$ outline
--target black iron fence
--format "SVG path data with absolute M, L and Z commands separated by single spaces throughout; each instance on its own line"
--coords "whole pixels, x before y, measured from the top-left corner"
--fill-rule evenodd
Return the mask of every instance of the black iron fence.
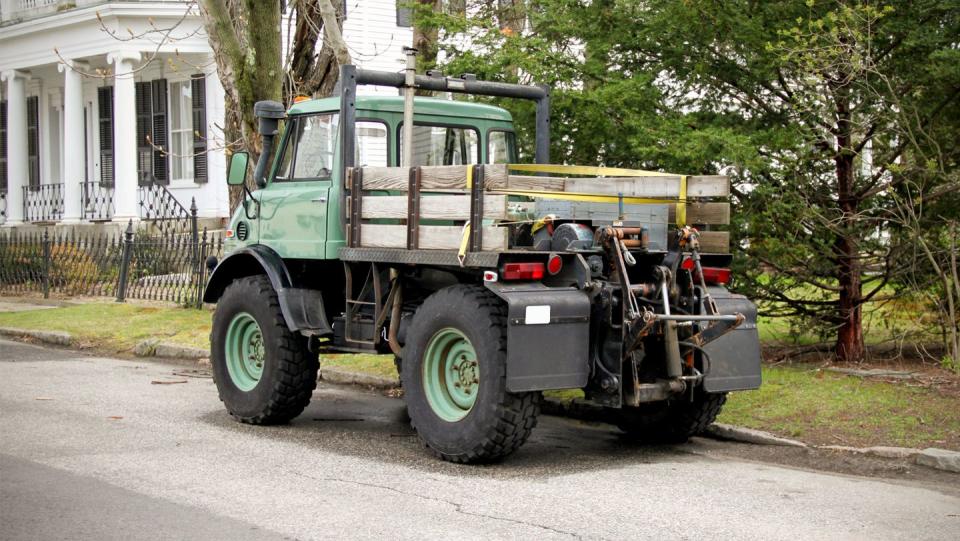
M 198 231 L 196 216 L 194 212 L 188 219 L 190 225 L 186 233 L 151 233 L 149 228 L 134 228 L 131 223 L 123 233 L 105 233 L 95 234 L 36 232 L 29 233 L 15 232 L 0 238 L 0 292 L 16 294 L 41 293 L 47 298 L 52 294 L 70 296 L 82 295 L 115 297 L 118 302 L 129 298 L 170 301 L 183 305 L 200 307 L 208 272 L 205 262 L 209 256 L 222 257 L 223 238 L 220 232 Z

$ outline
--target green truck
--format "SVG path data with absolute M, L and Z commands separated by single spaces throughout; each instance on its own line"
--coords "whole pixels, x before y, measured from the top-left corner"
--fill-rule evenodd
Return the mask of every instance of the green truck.
M 338 97 L 297 102 L 288 109 L 273 101 L 255 105 L 263 148 L 253 173 L 257 190 L 247 190 L 248 156 L 233 154 L 227 182 L 244 188 L 245 198 L 230 221 L 226 257 L 208 263 L 212 270 L 203 301 L 216 304 L 210 341 L 214 376 L 224 406 L 237 421 L 253 424 L 285 423 L 305 410 L 315 389 L 320 355 L 328 353 L 394 354 L 411 423 L 427 449 L 446 461 L 483 462 L 502 458 L 522 446 L 536 424 L 543 390 L 583 389 L 586 401 L 609 411 L 611 420 L 630 436 L 651 441 L 684 441 L 714 421 L 729 392 L 760 386 L 760 355 L 754 304 L 726 289 L 731 279 L 726 234 L 708 225 L 728 221 L 730 204 L 710 200 L 728 194 L 728 182 L 724 177 L 671 175 L 644 171 L 549 165 L 549 88 L 432 75 L 374 72 L 343 65 Z M 412 89 L 532 100 L 536 110 L 535 164 L 519 165 L 512 115 L 500 108 L 479 103 L 412 96 Z M 408 96 L 356 96 L 364 84 L 399 88 Z

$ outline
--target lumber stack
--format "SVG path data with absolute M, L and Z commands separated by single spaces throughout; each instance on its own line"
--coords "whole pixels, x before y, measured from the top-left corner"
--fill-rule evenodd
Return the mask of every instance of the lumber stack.
M 495 226 L 498 222 L 518 220 L 550 213 L 561 219 L 587 219 L 609 223 L 622 209 L 625 220 L 658 221 L 665 225 L 677 223 L 677 217 L 685 215 L 685 223 L 701 228 L 701 243 L 705 252 L 725 252 L 729 250 L 729 234 L 725 231 L 710 231 L 712 227 L 730 224 L 730 204 L 725 200 L 729 195 L 729 179 L 723 176 L 682 176 L 604 177 L 546 176 L 510 173 L 507 165 L 477 166 L 369 167 L 348 170 L 346 188 L 351 195 L 348 199 L 348 241 L 351 246 L 387 248 L 434 249 L 456 250 L 460 248 L 465 236 L 464 224 L 473 216 L 482 218 L 483 226 L 469 232 L 472 250 L 499 251 L 508 249 L 508 228 Z M 354 204 L 354 193 L 360 193 L 359 204 Z M 682 197 L 685 180 L 686 198 Z

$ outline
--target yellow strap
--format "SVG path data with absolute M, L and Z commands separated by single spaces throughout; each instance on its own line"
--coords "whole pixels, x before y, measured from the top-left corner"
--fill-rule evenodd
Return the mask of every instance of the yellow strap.
M 674 174 L 661 172 L 632 169 L 606 167 L 588 166 L 563 165 L 545 164 L 508 164 L 508 169 L 513 171 L 550 173 L 580 175 L 618 177 L 640 177 L 663 176 L 680 176 Z
M 472 190 L 473 174 L 473 166 L 466 166 L 466 190 Z
M 687 181 L 688 177 L 684 175 L 680 177 L 680 199 L 676 205 L 676 213 L 675 222 L 678 227 L 682 227 L 686 225 L 686 210 L 687 188 Z
M 464 226 L 462 232 L 460 245 L 457 256 L 461 267 L 464 266 L 465 259 L 468 247 L 469 240 L 470 234 L 470 225 L 469 220 Z
M 586 194 L 567 192 L 522 190 L 487 190 L 488 194 L 525 196 L 539 198 L 565 200 L 574 201 L 614 203 L 619 202 L 621 198 L 615 195 L 608 195 Z M 685 201 L 685 199 L 667 198 L 650 198 L 630 197 L 624 196 L 622 199 L 624 203 L 635 204 L 673 204 L 679 201 Z

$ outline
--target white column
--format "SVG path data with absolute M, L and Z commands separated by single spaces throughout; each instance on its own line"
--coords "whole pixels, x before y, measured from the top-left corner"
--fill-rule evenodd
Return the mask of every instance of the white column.
M 131 219 L 135 221 L 139 220 L 138 207 L 137 151 L 135 95 L 134 64 L 140 62 L 141 56 L 139 52 L 122 51 L 107 54 L 107 61 L 115 65 L 114 74 L 114 167 L 115 181 L 114 196 L 115 208 L 114 221 L 125 222 Z
M 225 135 L 220 127 L 224 124 L 224 99 L 225 93 L 216 70 L 216 65 L 211 55 L 208 63 L 211 67 L 205 71 L 206 87 L 206 118 L 207 122 L 206 131 L 208 153 L 207 157 L 208 165 L 208 182 L 205 188 L 211 194 L 204 203 L 206 207 L 205 212 L 207 217 L 224 217 L 229 216 L 229 188 L 225 182 L 226 176 Z
M 82 186 L 85 176 L 84 137 L 84 112 L 82 78 L 81 72 L 89 72 L 89 66 L 72 60 L 69 65 L 60 64 L 58 68 L 64 75 L 64 95 L 63 154 L 64 158 L 61 167 L 64 185 L 64 210 L 63 223 L 78 223 L 82 217 Z
M 10 70 L 0 74 L 0 78 L 7 83 L 7 170 L 8 174 L 7 217 L 4 226 L 14 226 L 23 224 L 23 188 L 28 182 L 27 115 L 25 82 L 29 77 L 29 72 Z

